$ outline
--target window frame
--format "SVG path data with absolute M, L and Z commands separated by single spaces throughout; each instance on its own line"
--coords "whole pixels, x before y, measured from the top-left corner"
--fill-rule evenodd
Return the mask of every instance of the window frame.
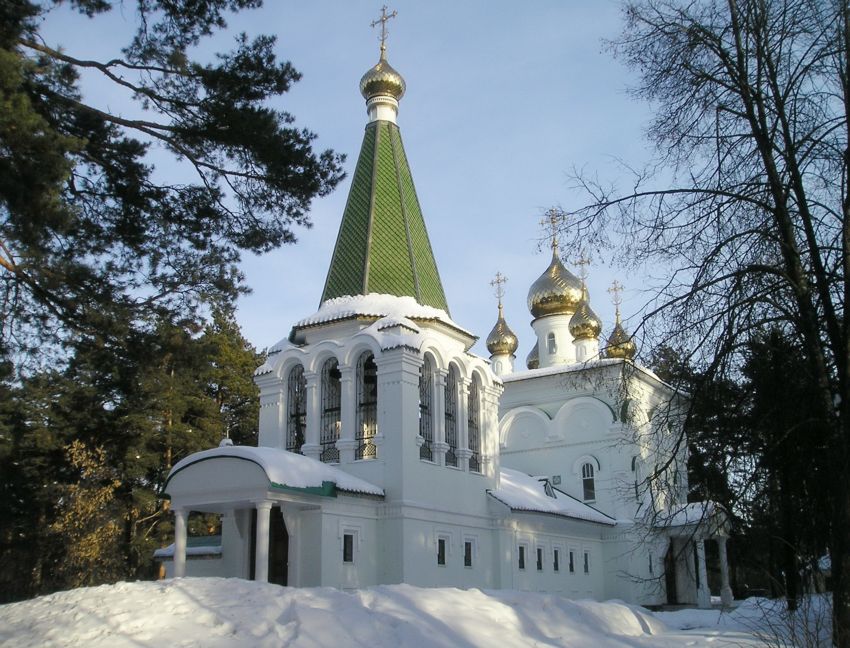
M 424 354 L 423 363 L 420 368 L 419 383 L 419 427 L 418 434 L 423 440 L 419 450 L 420 459 L 433 462 L 434 424 L 433 389 L 435 372 L 433 363 L 429 354 Z
M 583 497 L 583 501 L 588 502 L 596 501 L 595 475 L 596 471 L 593 463 L 589 461 L 584 461 L 581 466 L 582 493 Z
M 356 398 L 355 405 L 356 409 L 355 440 L 358 444 L 355 449 L 355 460 L 373 459 L 377 457 L 377 448 L 373 441 L 378 431 L 377 415 L 378 409 L 378 371 L 374 355 L 371 351 L 364 351 L 358 358 L 355 371 L 356 385 Z
M 303 365 L 299 363 L 292 366 L 287 374 L 286 401 L 286 450 L 302 455 L 302 448 L 306 438 L 306 420 L 307 416 L 306 397 L 306 379 Z
M 444 396 L 444 441 L 447 447 L 444 460 L 446 466 L 458 468 L 458 448 L 460 405 L 458 396 L 459 372 L 455 364 L 450 364 L 446 377 Z
M 341 423 L 341 411 L 342 393 L 341 374 L 337 357 L 330 357 L 323 362 L 320 375 L 320 393 L 321 403 L 319 440 L 321 448 L 319 459 L 326 463 L 339 463 L 340 457 L 336 442 L 340 439 Z
M 467 445 L 470 452 L 468 463 L 469 471 L 479 473 L 481 472 L 481 448 L 482 444 L 481 433 L 481 397 L 480 380 L 476 373 L 474 374 L 470 383 L 467 406 Z

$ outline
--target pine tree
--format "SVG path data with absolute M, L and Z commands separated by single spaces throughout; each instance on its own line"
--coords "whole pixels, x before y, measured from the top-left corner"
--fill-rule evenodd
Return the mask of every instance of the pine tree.
M 45 342 L 73 344 L 83 335 L 119 344 L 130 330 L 149 330 L 151 313 L 167 319 L 198 318 L 203 303 L 230 303 L 243 288 L 236 265 L 243 251 L 262 253 L 295 240 L 294 227 L 310 225 L 308 211 L 313 198 L 330 192 L 342 178 L 341 157 L 330 151 L 313 151 L 314 134 L 295 126 L 290 113 L 270 107 L 269 100 L 285 93 L 301 76 L 288 62 L 277 61 L 274 37 L 237 35 L 232 50 L 210 58 L 201 46 L 216 32 L 225 29 L 227 13 L 259 6 L 260 0 L 200 0 L 190 3 L 153 0 L 119 3 L 108 0 L 68 0 L 66 4 L 93 20 L 116 8 L 138 18 L 135 34 L 123 50 L 103 61 L 89 60 L 44 39 L 42 24 L 55 18 L 57 1 L 13 0 L 0 4 L 0 210 L 0 299 L 4 305 L 0 339 L 16 363 L 28 357 L 44 362 Z M 98 75 L 123 93 L 129 92 L 143 112 L 143 118 L 130 118 L 88 101 L 78 86 L 81 71 Z M 167 149 L 195 176 L 185 183 L 158 179 L 149 154 L 153 146 Z M 212 63 L 196 62 L 199 55 Z

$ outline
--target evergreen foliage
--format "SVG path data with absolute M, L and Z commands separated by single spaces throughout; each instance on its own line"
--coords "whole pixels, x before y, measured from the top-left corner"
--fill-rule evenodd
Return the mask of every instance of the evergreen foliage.
M 251 375 L 263 358 L 244 340 L 232 316 L 235 297 L 246 290 L 237 267 L 242 252 L 263 253 L 295 240 L 295 227 L 308 226 L 310 201 L 331 191 L 342 178 L 342 155 L 313 149 L 314 134 L 294 125 L 294 117 L 279 107 L 280 98 L 300 76 L 290 63 L 277 60 L 274 37 L 237 35 L 232 50 L 212 56 L 201 48 L 206 40 L 225 27 L 228 13 L 258 7 L 261 0 L 139 0 L 129 3 L 98 0 L 10 0 L 0 3 L 0 302 L 3 306 L 0 322 L 0 601 L 13 600 L 68 587 L 152 575 L 152 553 L 170 535 L 172 522 L 159 492 L 170 467 L 186 454 L 214 446 L 226 435 L 241 443 L 254 443 L 259 399 Z M 62 11 L 76 11 L 96 22 L 113 9 L 135 16 L 136 28 L 125 47 L 107 60 L 90 60 L 45 39 L 41 27 Z M 96 75 L 136 105 L 119 114 L 89 100 L 80 89 L 81 74 Z M 152 164 L 152 152 L 165 149 L 183 167 L 166 178 Z M 191 520 L 198 531 L 209 532 L 216 520 Z
M 830 541 L 830 498 L 824 495 L 831 486 L 832 477 L 825 468 L 829 461 L 828 430 L 817 406 L 816 385 L 808 374 L 809 366 L 800 347 L 775 329 L 753 337 L 745 346 L 742 370 L 734 379 L 708 370 L 698 371 L 688 365 L 685 354 L 664 346 L 655 353 L 653 367 L 662 379 L 688 388 L 694 396 L 684 425 L 689 439 L 689 461 L 690 501 L 719 501 L 730 514 L 734 541 L 729 545 L 738 577 L 739 594 L 745 594 L 744 585 L 766 590 L 775 596 L 785 596 L 790 610 L 796 609 L 802 592 L 801 575 L 816 572 L 819 558 L 827 554 Z
M 16 362 L 39 352 L 45 341 L 69 341 L 80 334 L 121 341 L 129 329 L 144 328 L 150 313 L 193 319 L 204 302 L 230 303 L 243 286 L 236 266 L 242 251 L 265 252 L 296 239 L 292 226 L 308 226 L 310 200 L 333 189 L 342 176 L 340 155 L 312 150 L 313 133 L 293 126 L 293 116 L 273 106 L 272 99 L 286 92 L 300 76 L 288 62 L 277 61 L 273 37 L 238 35 L 232 50 L 203 63 L 193 61 L 203 40 L 226 26 L 226 13 L 258 6 L 260 0 L 201 0 L 190 3 L 144 0 L 133 3 L 139 21 L 136 33 L 124 49 L 106 62 L 79 58 L 42 38 L 39 28 L 60 1 L 9 0 L 0 9 L 0 213 L 0 297 L 4 306 L 0 338 Z M 88 102 L 77 84 L 82 71 L 100 76 L 137 102 L 140 117 L 124 117 Z M 161 180 L 148 158 L 154 148 L 165 149 L 185 165 L 194 181 Z M 65 4 L 95 20 L 119 4 L 106 0 L 70 0 Z
M 171 465 L 187 454 L 212 447 L 228 434 L 251 443 L 257 419 L 258 392 L 250 377 L 263 358 L 243 338 L 231 315 L 220 311 L 202 333 L 162 321 L 152 334 L 139 337 L 126 347 L 131 353 L 115 362 L 113 354 L 93 347 L 79 349 L 64 370 L 39 373 L 19 383 L 4 382 L 0 402 L 0 594 L 0 599 L 8 601 L 69 587 L 153 575 L 152 552 L 171 541 L 172 521 L 160 493 Z M 195 520 L 198 533 L 208 533 L 215 520 Z

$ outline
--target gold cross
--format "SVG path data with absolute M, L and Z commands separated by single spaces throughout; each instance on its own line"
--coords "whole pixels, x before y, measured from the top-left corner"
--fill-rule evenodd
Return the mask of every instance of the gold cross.
M 583 249 L 579 258 L 575 263 L 580 268 L 579 275 L 583 283 L 585 283 L 588 275 L 587 267 L 593 262 Z
M 540 222 L 541 226 L 549 229 L 549 235 L 551 239 L 551 247 L 556 250 L 557 246 L 557 235 L 565 216 L 562 210 L 551 208 L 545 212 L 544 217 Z
M 385 4 L 382 8 L 382 14 L 380 18 L 371 22 L 371 25 L 374 29 L 380 22 L 381 26 L 381 48 L 380 46 L 382 57 L 383 57 L 386 50 L 386 39 L 388 35 L 386 28 L 386 23 L 391 19 L 397 16 L 397 11 L 393 10 L 391 14 L 387 14 L 387 7 Z
M 505 293 L 503 286 L 509 279 L 500 273 L 502 272 L 497 271 L 494 279 L 489 284 L 495 288 L 494 292 L 498 299 L 499 307 L 502 308 L 502 298 Z
M 620 282 L 615 279 L 608 291 L 612 296 L 612 302 L 615 306 L 615 310 L 617 319 L 619 322 L 619 307 L 622 302 L 622 298 L 621 295 L 624 289 L 624 287 Z

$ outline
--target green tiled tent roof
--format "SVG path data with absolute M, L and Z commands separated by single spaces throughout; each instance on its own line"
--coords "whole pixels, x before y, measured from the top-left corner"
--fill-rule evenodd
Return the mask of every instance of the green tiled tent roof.
M 322 302 L 333 298 L 360 294 L 379 293 L 414 297 L 418 303 L 449 311 L 434 258 L 398 127 L 393 122 L 378 120 L 367 124 L 360 153 L 322 296 Z

